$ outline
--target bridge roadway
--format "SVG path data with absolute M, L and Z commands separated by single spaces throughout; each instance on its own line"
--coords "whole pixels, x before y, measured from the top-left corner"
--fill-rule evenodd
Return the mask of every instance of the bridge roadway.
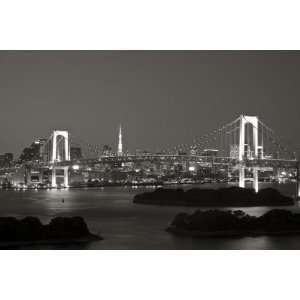
M 185 155 L 125 155 L 123 156 L 104 156 L 98 159 L 83 159 L 77 162 L 71 161 L 58 162 L 53 165 L 60 166 L 71 166 L 75 164 L 82 165 L 87 165 L 92 166 L 98 164 L 105 164 L 149 162 L 156 163 L 181 163 L 190 162 L 199 163 L 200 165 L 207 166 L 219 165 L 220 166 L 242 166 L 251 168 L 252 167 L 264 168 L 268 167 L 279 168 L 283 168 L 298 169 L 298 160 L 278 159 L 263 159 L 243 160 L 241 163 L 238 159 L 234 159 L 229 157 L 211 157 L 207 156 Z
M 99 158 L 82 159 L 78 161 L 65 161 L 52 163 L 46 162 L 32 162 L 26 163 L 27 167 L 51 168 L 55 167 L 59 168 L 68 167 L 75 165 L 92 167 L 98 164 L 107 164 L 130 163 L 140 163 L 144 162 L 161 163 L 183 163 L 192 162 L 197 163 L 201 166 L 206 167 L 218 166 L 219 167 L 243 167 L 254 168 L 252 167 L 261 168 L 275 168 L 298 169 L 298 160 L 276 159 L 263 159 L 245 160 L 241 162 L 239 160 L 228 157 L 216 157 L 184 155 L 138 155 L 140 156 L 132 155 L 125 155 L 123 156 L 107 156 Z M 16 171 L 20 166 L 18 167 L 4 168 L 0 169 L 0 175 L 2 175 Z

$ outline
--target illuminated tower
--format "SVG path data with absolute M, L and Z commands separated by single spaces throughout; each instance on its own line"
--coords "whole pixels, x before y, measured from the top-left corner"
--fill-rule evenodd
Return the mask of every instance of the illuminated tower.
M 62 131 L 54 130 L 54 131 L 51 137 L 52 141 L 52 156 L 51 161 L 52 163 L 63 160 L 66 161 L 70 161 L 70 154 L 69 139 L 69 135 L 68 131 Z M 59 148 L 62 147 L 63 145 L 63 149 L 64 155 L 62 158 L 60 155 Z M 61 146 L 61 141 L 63 141 L 63 143 Z M 62 140 L 57 139 L 59 138 L 62 138 Z
M 123 155 L 123 151 L 122 136 L 122 128 L 120 124 L 119 135 L 118 150 L 118 156 L 122 156 Z
M 239 159 L 241 162 L 244 158 L 245 154 L 245 130 L 246 124 L 251 124 L 253 128 L 252 130 L 253 134 L 254 148 L 254 154 L 256 159 L 258 156 L 258 148 L 259 150 L 258 141 L 258 128 L 259 124 L 258 117 L 241 115 L 240 118 L 240 136 L 239 155 Z

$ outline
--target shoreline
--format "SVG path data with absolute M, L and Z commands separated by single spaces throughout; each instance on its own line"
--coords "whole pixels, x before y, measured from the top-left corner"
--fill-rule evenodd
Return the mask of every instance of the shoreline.
M 103 238 L 99 236 L 92 234 L 90 235 L 92 236 L 78 238 L 68 239 L 61 239 L 45 240 L 41 240 L 33 241 L 35 240 L 29 241 L 10 241 L 0 242 L 0 250 L 7 249 L 7 248 L 16 247 L 16 248 L 20 247 L 29 246 L 50 245 L 56 245 L 77 244 L 83 244 L 92 242 L 96 241 L 100 241 L 104 239 Z
M 227 230 L 213 231 L 204 231 L 206 232 L 201 231 L 193 230 L 195 231 L 190 230 L 186 230 L 177 228 L 175 226 L 171 226 L 166 229 L 166 233 L 167 232 L 174 234 L 178 236 L 185 236 L 201 238 L 214 238 L 218 237 L 233 238 L 253 237 L 268 236 L 283 236 L 300 235 L 300 230 L 282 230 L 276 231 L 256 230 L 250 231 L 231 230 L 225 231 Z
M 273 204 L 275 205 L 270 204 L 266 204 L 262 203 L 262 204 L 258 203 L 248 204 L 242 203 L 229 205 L 217 204 L 204 204 L 190 203 L 182 202 L 174 203 L 176 202 L 166 204 L 153 202 L 149 201 L 151 202 L 134 202 L 134 204 L 141 205 L 145 205 L 161 207 L 184 207 L 189 208 L 187 207 L 198 208 L 237 208 L 235 207 L 242 208 L 265 207 L 271 207 L 269 208 L 276 207 L 292 207 L 296 206 L 296 203 L 290 204 Z M 294 198 L 298 201 L 300 199 Z
M 214 238 L 219 237 L 230 238 L 234 238 L 268 236 L 283 236 L 300 235 L 300 214 L 281 209 L 273 209 L 260 216 L 252 216 L 240 210 L 230 210 L 226 211 L 216 210 L 211 210 L 205 211 L 197 210 L 190 214 L 184 213 L 180 213 L 175 216 L 173 220 L 166 229 L 166 232 L 180 236 L 187 236 L 199 238 Z
M 51 219 L 49 223 L 43 224 L 38 217 L 27 216 L 21 219 L 15 217 L 11 217 L 0 217 L 0 249 L 19 248 L 17 247 L 33 246 L 37 247 L 43 245 L 73 244 L 80 243 L 85 243 L 103 240 L 103 237 L 99 234 L 95 234 L 90 231 L 87 224 L 83 218 L 78 216 L 70 217 L 56 217 Z
M 275 206 L 292 206 L 296 204 L 295 198 L 282 195 L 279 191 L 273 188 L 266 188 L 256 192 L 252 189 L 245 189 L 237 187 L 222 187 L 217 189 L 207 188 L 194 188 L 186 190 L 180 189 L 168 189 L 162 188 L 149 192 L 145 192 L 135 195 L 133 202 L 136 204 L 166 206 L 202 207 L 238 207 Z

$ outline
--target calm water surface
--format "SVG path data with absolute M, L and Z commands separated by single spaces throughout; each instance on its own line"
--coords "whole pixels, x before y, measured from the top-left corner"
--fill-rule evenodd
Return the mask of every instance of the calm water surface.
M 173 249 L 184 249 L 188 250 L 199 249 L 300 249 L 300 236 L 284 237 L 212 238 L 199 239 L 187 237 L 177 237 L 165 232 L 165 228 L 178 212 L 193 212 L 197 208 L 171 207 L 162 207 L 147 205 L 137 205 L 132 202 L 134 195 L 149 189 L 144 188 L 109 187 L 100 189 L 75 189 L 56 191 L 0 191 L 0 216 L 15 216 L 21 218 L 25 216 L 37 216 L 45 223 L 55 216 L 81 216 L 85 218 L 91 231 L 102 235 L 105 240 L 90 243 L 86 245 L 48 246 L 37 247 L 41 249 L 107 249 L 111 250 L 130 249 L 158 250 Z M 260 215 L 271 209 L 267 207 L 241 208 L 251 215 Z M 277 187 L 286 194 L 294 194 L 294 187 L 281 185 Z M 288 209 L 300 212 L 300 207 L 296 206 Z

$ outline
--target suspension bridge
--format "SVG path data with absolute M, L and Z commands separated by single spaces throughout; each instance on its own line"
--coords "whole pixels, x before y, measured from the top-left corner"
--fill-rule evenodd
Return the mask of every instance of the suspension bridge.
M 222 126 L 205 135 L 196 138 L 189 144 L 180 144 L 156 154 L 150 153 L 135 155 L 123 153 L 119 147 L 118 152 L 114 154 L 104 155 L 101 152 L 101 147 L 96 145 L 92 145 L 83 141 L 75 142 L 76 139 L 67 131 L 61 130 L 55 130 L 51 135 L 43 146 L 41 160 L 34 163 L 51 170 L 51 184 L 54 189 L 57 185 L 57 176 L 63 177 L 64 186 L 69 187 L 69 170 L 74 164 L 70 156 L 70 145 L 74 144 L 87 147 L 85 158 L 76 161 L 76 166 L 87 166 L 91 167 L 101 164 L 122 164 L 143 162 L 162 163 L 197 163 L 199 167 L 204 166 L 214 168 L 225 168 L 230 172 L 238 172 L 238 183 L 240 187 L 246 187 L 245 183 L 249 181 L 253 183 L 253 188 L 258 192 L 259 172 L 266 170 L 271 170 L 290 169 L 296 172 L 296 178 L 298 184 L 298 162 L 296 153 L 287 148 L 280 138 L 278 138 L 273 130 L 265 124 L 256 116 L 251 116 L 241 115 L 237 119 Z

